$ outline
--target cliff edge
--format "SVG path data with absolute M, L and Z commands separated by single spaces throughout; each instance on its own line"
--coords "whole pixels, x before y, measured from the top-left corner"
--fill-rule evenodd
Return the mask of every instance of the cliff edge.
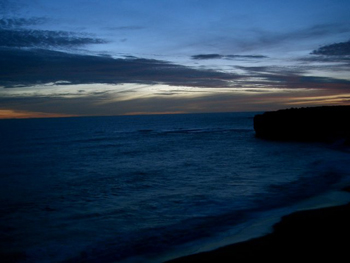
M 346 144 L 350 145 L 350 106 L 323 106 L 321 107 L 295 108 L 264 113 L 254 116 L 254 127 L 257 137 L 266 139 L 279 140 L 311 141 L 334 142 L 342 140 Z

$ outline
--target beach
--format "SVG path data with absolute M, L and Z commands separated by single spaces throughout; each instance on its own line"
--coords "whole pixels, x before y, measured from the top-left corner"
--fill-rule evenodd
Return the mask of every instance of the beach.
M 264 236 L 219 248 L 215 250 L 182 257 L 172 260 L 166 262 L 170 263 L 201 262 L 233 262 L 269 260 L 283 262 L 286 260 L 311 260 L 314 262 L 320 260 L 332 260 L 332 262 L 339 262 L 348 257 L 348 253 L 350 229 L 350 204 L 345 205 L 315 209 L 296 212 L 286 216 L 282 217 L 281 221 L 274 225 L 273 232 Z M 343 190 L 350 192 L 350 187 Z

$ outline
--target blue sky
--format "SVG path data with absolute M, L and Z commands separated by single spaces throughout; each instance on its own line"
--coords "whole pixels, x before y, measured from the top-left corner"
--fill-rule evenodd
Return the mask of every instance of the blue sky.
M 0 65 L 2 69 L 0 76 L 0 117 L 18 117 L 63 116 L 180 113 L 243 111 L 260 111 L 302 106 L 350 104 L 350 2 L 345 0 L 264 1 L 204 0 L 63 0 L 59 1 L 41 0 L 0 0 Z

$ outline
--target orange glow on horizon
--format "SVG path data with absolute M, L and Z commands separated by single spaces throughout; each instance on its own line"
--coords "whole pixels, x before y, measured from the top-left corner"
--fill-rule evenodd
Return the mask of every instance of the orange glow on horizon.
M 1 111 L 0 109 L 0 119 L 17 119 L 36 118 L 48 118 L 67 117 L 72 117 L 77 115 L 58 114 L 52 113 L 35 112 L 19 111 L 2 109 Z
M 308 104 L 317 106 L 326 104 L 329 105 L 349 105 L 350 101 L 350 94 L 346 93 L 347 94 L 327 95 L 312 96 L 301 98 L 291 98 L 285 103 L 288 105 L 299 105 L 307 103 Z
M 71 117 L 75 117 L 84 116 L 82 115 L 77 115 L 59 114 L 51 113 L 35 112 L 23 111 L 9 110 L 5 109 L 7 110 L 0 110 L 0 119 L 19 119 L 40 118 L 52 118 Z M 134 115 L 153 115 L 174 114 L 185 114 L 188 112 L 182 111 L 177 111 L 175 112 L 133 112 L 122 114 L 121 115 L 131 116 Z

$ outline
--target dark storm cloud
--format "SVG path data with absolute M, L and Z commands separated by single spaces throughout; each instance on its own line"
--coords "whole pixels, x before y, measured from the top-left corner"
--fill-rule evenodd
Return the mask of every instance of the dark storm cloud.
M 321 47 L 316 50 L 314 50 L 311 54 L 317 55 L 336 56 L 350 56 L 350 40 L 346 42 L 336 43 L 324 46 Z
M 192 58 L 192 59 L 199 60 L 218 59 L 260 59 L 267 58 L 266 56 L 260 55 L 229 55 L 211 54 L 201 54 L 197 55 L 193 55 Z
M 3 70 L 0 73 L 0 85 L 7 87 L 13 87 L 17 85 L 32 85 L 42 83 L 47 83 L 61 81 L 68 81 L 73 84 L 88 83 L 132 83 L 180 85 L 200 87 L 217 87 L 228 86 L 228 82 L 241 77 L 234 74 L 223 73 L 210 70 L 199 70 L 158 60 L 134 58 L 116 59 L 106 56 L 99 56 L 77 55 L 54 51 L 44 50 L 25 50 L 10 48 L 4 48 L 0 50 L 0 66 Z

